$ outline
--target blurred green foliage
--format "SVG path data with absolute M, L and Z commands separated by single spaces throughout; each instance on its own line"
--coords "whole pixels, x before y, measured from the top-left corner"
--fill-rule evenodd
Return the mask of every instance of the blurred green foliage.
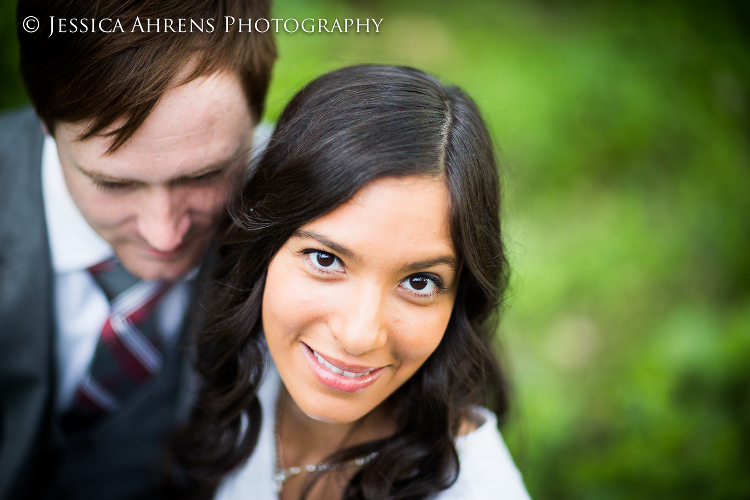
M 278 0 L 275 17 L 382 18 L 380 34 L 278 34 L 280 54 L 266 116 L 273 121 L 293 93 L 310 78 L 343 65 L 368 61 L 418 66 L 466 89 L 482 108 L 504 159 L 506 237 L 515 274 L 501 331 L 506 362 L 515 386 L 516 410 L 504 432 L 534 499 L 750 499 L 750 27 L 750 9 L 741 2 L 603 2 L 567 1 L 503 2 Z M 0 3 L 0 107 L 23 103 L 14 36 L 13 1 Z

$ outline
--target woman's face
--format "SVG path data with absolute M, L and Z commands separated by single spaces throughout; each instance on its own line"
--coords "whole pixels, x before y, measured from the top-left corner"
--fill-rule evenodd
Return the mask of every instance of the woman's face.
M 458 264 L 450 233 L 448 215 L 449 197 L 444 178 L 411 176 L 376 180 L 361 189 L 351 200 L 324 216 L 298 229 L 279 251 L 269 265 L 263 299 L 262 320 L 268 347 L 284 383 L 297 405 L 310 417 L 328 422 L 349 423 L 361 418 L 380 404 L 414 374 L 440 343 L 450 317 L 457 289 Z

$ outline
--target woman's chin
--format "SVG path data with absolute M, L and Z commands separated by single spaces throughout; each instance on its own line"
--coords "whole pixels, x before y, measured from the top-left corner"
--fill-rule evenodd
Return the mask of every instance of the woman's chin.
M 340 425 L 349 424 L 359 419 L 347 419 L 333 418 L 329 415 L 319 415 L 314 413 L 310 414 L 311 413 L 305 413 L 308 417 L 319 422 L 329 424 Z
M 315 401 L 297 401 L 295 398 L 295 403 L 306 416 L 316 421 L 328 424 L 334 424 L 339 425 L 350 424 L 359 420 L 369 412 L 372 408 L 364 408 L 360 409 L 356 407 L 357 405 L 351 402 L 343 402 L 329 401 L 328 398 L 320 398 Z

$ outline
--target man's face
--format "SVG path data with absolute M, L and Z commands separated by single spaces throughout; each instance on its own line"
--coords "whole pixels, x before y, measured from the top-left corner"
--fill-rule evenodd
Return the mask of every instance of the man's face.
M 55 129 L 55 137 L 67 187 L 74 201 L 90 226 L 111 245 L 116 255 L 127 269 L 141 278 L 171 280 L 182 276 L 203 259 L 229 194 L 239 185 L 251 146 L 253 123 L 238 77 L 227 73 L 217 73 L 175 88 L 166 93 L 133 137 L 115 152 L 107 154 L 112 138 L 96 136 L 83 141 L 77 140 L 87 123 L 59 123 Z

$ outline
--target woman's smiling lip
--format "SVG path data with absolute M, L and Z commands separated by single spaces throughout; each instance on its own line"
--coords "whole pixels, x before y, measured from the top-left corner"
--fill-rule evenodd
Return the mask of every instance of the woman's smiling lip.
M 371 367 L 347 364 L 337 360 L 332 360 L 317 353 L 307 345 L 302 343 L 304 352 L 311 369 L 318 380 L 324 385 L 329 388 L 345 392 L 356 392 L 370 386 L 380 375 L 385 367 Z

